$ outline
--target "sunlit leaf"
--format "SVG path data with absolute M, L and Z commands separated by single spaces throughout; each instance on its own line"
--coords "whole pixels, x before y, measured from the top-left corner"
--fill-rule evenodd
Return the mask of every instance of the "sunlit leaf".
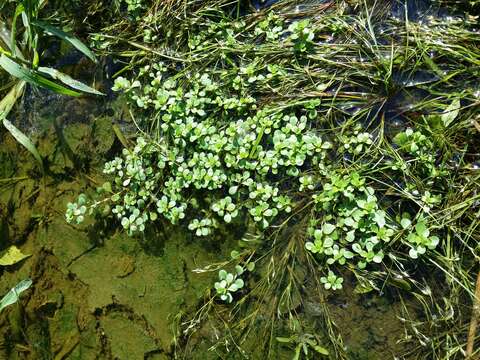
M 1 253 L 0 254 L 0 266 L 8 266 L 13 265 L 31 256 L 31 254 L 24 254 L 15 246 L 10 246 L 9 248 Z
M 459 113 L 460 107 L 461 107 L 459 99 L 455 99 L 447 108 L 443 114 L 442 115 L 442 120 L 445 127 L 447 127 L 455 120 Z
M 32 284 L 32 280 L 31 279 L 27 279 L 20 282 L 5 295 L 0 301 L 0 310 L 1 312 L 4 308 L 17 302 L 19 299 L 20 294 L 29 288 Z
M 96 62 L 96 58 L 92 51 L 77 38 L 59 29 L 44 22 L 36 20 L 32 22 L 32 24 L 43 29 L 48 33 L 52 35 L 56 36 L 65 41 L 69 43 L 93 61 Z
M 41 172 L 44 173 L 43 162 L 41 157 L 36 147 L 27 136 L 12 124 L 11 122 L 4 118 L 3 123 L 4 125 L 14 138 L 30 152 L 35 158 L 39 164 L 41 169 Z
M 317 353 L 324 355 L 329 355 L 329 353 L 327 349 L 323 347 L 318 345 L 312 345 L 314 344 L 310 345 Z
M 72 88 L 80 91 L 97 95 L 104 95 L 104 94 L 89 86 L 79 81 L 72 78 L 68 75 L 61 72 L 55 69 L 46 67 L 39 67 L 37 70 L 41 73 L 46 74 L 50 76 L 54 79 L 58 80 Z
M 2 54 L 0 57 L 0 66 L 11 75 L 19 79 L 27 82 L 53 91 L 60 94 L 72 96 L 78 96 L 81 94 L 77 92 L 64 87 L 49 80 L 31 70 L 24 67 L 12 60 L 7 56 Z
M 276 337 L 276 340 L 281 343 L 291 343 L 295 341 L 291 338 L 280 337 Z
M 26 83 L 23 81 L 19 81 L 11 88 L 7 95 L 3 96 L 5 97 L 0 100 L 0 121 L 8 115 L 15 104 L 18 98 L 20 98 L 23 93 Z

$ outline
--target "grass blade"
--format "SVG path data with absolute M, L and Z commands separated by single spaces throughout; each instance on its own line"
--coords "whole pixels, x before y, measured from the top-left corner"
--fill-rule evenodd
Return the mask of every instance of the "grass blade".
M 2 41 L 3 43 L 8 49 L 12 54 L 12 49 L 9 47 L 12 45 L 10 39 L 11 41 L 11 33 L 6 26 L 6 23 L 0 20 L 0 51 L 1 53 L 5 53 L 9 52 L 2 49 L 1 48 Z M 15 53 L 17 57 L 23 60 L 25 60 L 25 59 L 21 51 L 18 47 L 19 46 L 15 45 Z
M 104 95 L 104 94 L 89 86 L 81 82 L 76 80 L 65 74 L 55 69 L 46 67 L 39 67 L 38 70 L 41 73 L 46 74 L 55 79 L 60 81 L 64 84 L 72 88 L 80 91 L 97 95 Z
M 44 22 L 36 20 L 32 22 L 32 24 L 55 36 L 56 36 L 65 41 L 69 43 L 93 61 L 96 62 L 96 58 L 92 51 L 77 38 L 63 31 Z
M 20 294 L 29 288 L 32 284 L 32 280 L 31 279 L 27 279 L 20 282 L 13 288 L 1 299 L 0 304 L 0 310 L 1 312 L 4 308 L 17 302 L 19 299 Z
M 18 16 L 23 13 L 25 9 L 24 8 L 23 3 L 22 5 L 21 3 L 17 5 L 14 16 L 12 22 L 11 40 L 10 47 L 12 54 L 13 57 L 15 57 L 16 47 L 16 24 Z
M 0 102 L 0 120 L 1 120 L 7 116 L 13 107 L 16 102 L 18 98 L 20 98 L 23 93 L 26 84 L 24 81 L 20 81 L 12 87 L 12 88 L 9 92 Z
M 72 96 L 78 96 L 81 94 L 77 92 L 55 83 L 39 75 L 33 71 L 22 66 L 15 62 L 5 55 L 2 54 L 0 57 L 0 66 L 11 75 L 24 81 L 53 91 L 60 94 Z
M 447 128 L 457 117 L 459 113 L 461 106 L 460 101 L 459 99 L 455 99 L 447 108 L 443 114 L 441 116 L 443 122 L 445 127 Z
M 42 175 L 44 172 L 43 161 L 36 147 L 28 137 L 11 123 L 10 121 L 3 117 L 3 123 L 4 125 L 14 138 L 32 154 L 38 162 L 41 169 Z

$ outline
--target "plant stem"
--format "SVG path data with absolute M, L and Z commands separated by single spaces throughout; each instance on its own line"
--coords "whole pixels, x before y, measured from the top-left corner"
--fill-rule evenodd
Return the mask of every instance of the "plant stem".
M 476 288 L 475 292 L 475 296 L 473 304 L 472 314 L 468 336 L 467 340 L 466 357 L 468 359 L 472 357 L 475 339 L 477 324 L 478 326 L 478 318 L 480 307 L 480 270 L 477 275 Z

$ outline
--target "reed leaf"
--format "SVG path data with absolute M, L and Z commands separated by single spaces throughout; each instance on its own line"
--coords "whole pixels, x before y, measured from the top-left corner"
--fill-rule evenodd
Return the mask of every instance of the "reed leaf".
M 79 96 L 80 93 L 67 88 L 63 86 L 51 81 L 31 70 L 24 67 L 12 60 L 7 56 L 2 54 L 0 57 L 0 66 L 11 75 L 19 79 L 27 82 L 53 91 L 60 94 L 72 96 Z
M 41 73 L 46 74 L 55 79 L 60 81 L 64 84 L 72 88 L 80 91 L 97 95 L 104 95 L 104 94 L 89 86 L 79 81 L 72 78 L 68 75 L 61 72 L 53 68 L 43 67 L 39 67 L 37 70 Z
M 0 310 L 1 312 L 4 308 L 17 302 L 19 299 L 20 294 L 29 288 L 32 284 L 32 280 L 31 279 L 27 279 L 20 282 L 13 288 L 1 299 L 0 304 Z
M 4 125 L 13 137 L 33 155 L 39 164 L 42 173 L 44 173 L 43 161 L 36 147 L 29 138 L 9 121 L 5 118 L 3 118 L 3 123 Z
M 39 20 L 36 20 L 32 22 L 33 25 L 38 27 L 50 34 L 56 36 L 65 41 L 69 43 L 93 61 L 96 62 L 96 58 L 92 51 L 77 38 L 59 29 Z
M 12 21 L 12 25 L 11 38 L 10 47 L 12 54 L 13 57 L 17 56 L 16 55 L 16 24 L 18 16 L 23 13 L 25 9 L 24 8 L 23 3 L 22 5 L 21 3 L 17 5 L 14 16 Z
M 4 98 L 0 100 L 0 120 L 6 117 L 12 109 L 18 98 L 20 98 L 23 93 L 26 83 L 23 81 L 18 81 L 12 88 Z

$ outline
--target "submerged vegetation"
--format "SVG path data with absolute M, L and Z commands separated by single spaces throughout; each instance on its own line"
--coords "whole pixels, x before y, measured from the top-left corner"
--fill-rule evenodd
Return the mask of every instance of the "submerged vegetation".
M 469 322 L 478 316 L 473 309 L 478 268 L 479 214 L 480 50 L 478 23 L 479 5 L 477 1 L 392 1 L 386 4 L 369 1 L 238 1 L 216 0 L 204 2 L 173 0 L 166 2 L 126 0 L 99 7 L 87 4 L 84 26 L 89 27 L 91 45 L 99 55 L 115 57 L 122 66 L 114 75 L 113 91 L 127 104 L 129 116 L 136 129 L 133 142 L 119 138 L 124 148 L 103 165 L 102 184 L 94 191 L 89 189 L 67 205 L 66 220 L 76 227 L 93 227 L 89 217 L 148 243 L 159 228 L 172 233 L 186 228 L 195 243 L 214 243 L 216 248 L 236 242 L 229 259 L 217 264 L 203 264 L 198 273 L 211 272 L 211 284 L 198 308 L 176 316 L 174 356 L 188 358 L 275 358 L 286 352 L 293 358 L 359 359 L 380 356 L 348 347 L 341 335 L 342 326 L 327 305 L 343 292 L 359 295 L 367 303 L 369 297 L 385 297 L 402 306 L 396 315 L 403 323 L 405 334 L 398 334 L 395 358 L 459 359 L 480 354 L 474 325 L 467 338 Z M 198 340 L 206 326 L 216 330 L 208 345 Z M 113 25 L 98 24 L 97 16 L 111 16 Z M 38 27 L 58 36 L 63 33 L 39 23 Z

